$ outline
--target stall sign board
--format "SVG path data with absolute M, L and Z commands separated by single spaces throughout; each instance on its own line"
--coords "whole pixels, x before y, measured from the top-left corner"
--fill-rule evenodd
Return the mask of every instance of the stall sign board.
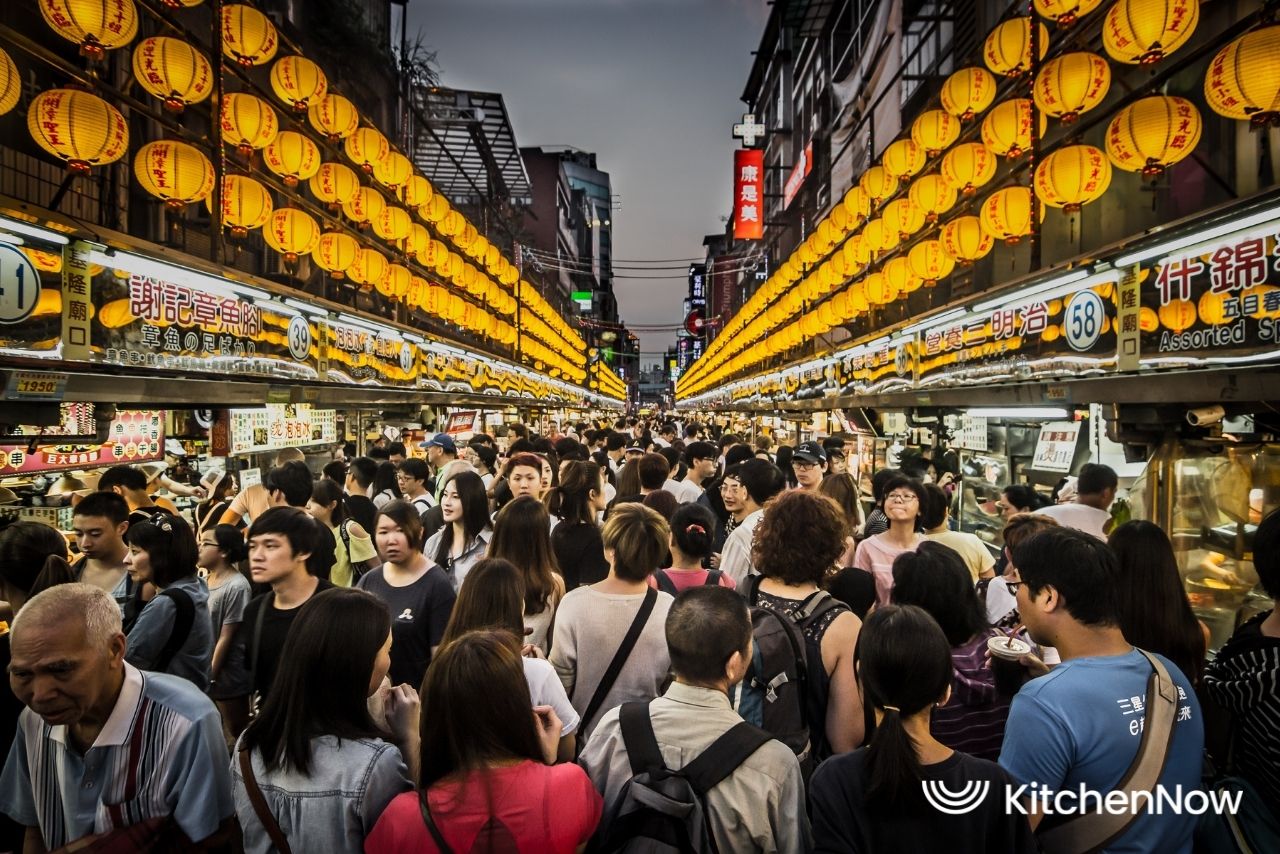
M 1066 473 L 1070 471 L 1074 460 L 1080 429 L 1080 422 L 1051 422 L 1041 427 L 1030 468 L 1042 471 Z
M 34 451 L 31 443 L 0 445 L 0 476 L 5 476 L 77 469 L 90 469 L 122 464 L 133 464 L 162 460 L 164 456 L 164 412 L 157 410 L 119 410 L 110 424 L 107 441 L 100 443 L 67 443 L 45 442 L 33 435 Z M 48 437 L 56 440 L 56 434 Z
M 84 241 L 75 241 L 66 247 L 63 254 L 61 334 L 63 350 L 62 355 L 68 361 L 88 361 L 91 356 L 91 323 L 94 313 L 91 297 L 92 274 L 89 262 L 90 245 Z
M 238 455 L 318 444 L 337 442 L 336 410 L 315 410 L 308 404 L 269 404 L 260 409 L 230 410 L 230 455 Z
M 473 432 L 476 419 L 478 415 L 478 410 L 459 410 L 448 413 L 445 431 L 449 436 L 458 436 Z

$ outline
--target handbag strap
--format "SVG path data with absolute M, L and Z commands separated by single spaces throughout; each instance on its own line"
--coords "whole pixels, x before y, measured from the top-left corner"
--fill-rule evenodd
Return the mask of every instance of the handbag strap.
M 1144 718 L 1141 739 L 1136 756 L 1114 791 L 1151 793 L 1157 785 L 1166 763 L 1173 736 L 1178 701 L 1177 688 L 1164 665 L 1151 653 L 1138 649 L 1153 668 L 1146 690 Z M 1092 852 L 1102 849 L 1125 833 L 1143 812 L 1117 813 L 1100 812 L 1078 816 L 1038 835 L 1043 850 L 1052 854 L 1059 852 Z
M 635 645 L 656 604 L 658 590 L 647 587 L 644 599 L 638 612 L 590 700 L 579 725 L 578 732 L 584 732 L 602 705 L 606 696 L 612 688 Z
M 174 658 L 186 643 L 192 631 L 195 614 L 195 605 L 189 594 L 180 589 L 171 587 L 162 591 L 157 595 L 168 598 L 176 608 L 175 615 L 168 638 L 156 658 L 153 669 L 157 672 L 167 672 Z
M 239 764 L 248 797 L 255 813 L 275 848 L 282 854 L 291 854 L 291 848 L 276 819 L 268 808 L 253 771 L 249 749 L 240 749 L 239 754 Z
M 428 794 L 428 790 L 424 789 L 419 792 L 419 799 L 420 809 L 424 823 L 428 831 L 441 854 L 454 854 L 453 849 L 448 844 L 435 822 L 430 809 Z

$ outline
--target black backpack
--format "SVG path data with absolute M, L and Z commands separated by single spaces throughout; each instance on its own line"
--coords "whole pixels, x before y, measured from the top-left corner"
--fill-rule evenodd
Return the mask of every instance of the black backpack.
M 707 793 L 736 770 L 744 761 L 772 738 L 768 733 L 748 723 L 740 723 L 722 735 L 685 767 L 675 772 L 668 768 L 662 758 L 650 720 L 648 702 L 624 703 L 620 709 L 619 723 L 632 774 L 608 809 L 588 850 L 597 853 L 660 854 L 671 851 L 686 854 L 705 854 L 718 851 L 709 824 L 705 800 Z
M 797 756 L 806 779 L 813 768 L 830 754 L 825 728 L 825 718 L 830 679 L 823 664 L 820 643 L 807 638 L 804 631 L 834 609 L 848 609 L 824 590 L 816 591 L 802 603 L 799 618 L 794 620 L 772 609 L 757 606 L 760 576 L 751 576 L 746 583 L 746 599 L 751 607 L 753 646 L 751 663 L 742 684 L 737 709 L 745 720 L 761 728 L 788 746 Z
M 674 597 L 680 592 L 673 581 L 664 569 L 658 569 L 655 573 L 655 582 L 659 591 L 665 592 Z M 716 586 L 720 584 L 722 573 L 718 570 L 708 570 L 706 578 L 702 586 Z

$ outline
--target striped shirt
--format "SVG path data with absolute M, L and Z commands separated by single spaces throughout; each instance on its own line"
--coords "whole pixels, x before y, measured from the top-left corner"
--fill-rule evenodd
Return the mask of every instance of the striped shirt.
M 0 779 L 0 810 L 22 825 L 39 828 L 46 848 L 54 849 L 88 835 L 125 827 L 150 818 L 171 816 L 190 840 L 200 841 L 214 834 L 222 821 L 233 814 L 226 749 L 218 713 L 211 700 L 183 678 L 141 671 L 125 662 L 123 684 L 116 704 L 93 745 L 82 756 L 71 742 L 65 725 L 51 726 L 29 708 L 22 710 L 16 737 Z
M 993 669 L 987 666 L 985 653 L 988 638 L 998 632 L 991 630 L 960 646 L 952 648 L 953 675 L 951 696 L 946 704 L 934 709 L 930 723 L 931 734 L 944 745 L 980 758 L 993 760 L 998 759 L 1010 706 L 1010 698 L 996 695 Z
M 1276 814 L 1280 816 L 1280 758 L 1280 638 L 1265 636 L 1260 625 L 1269 616 L 1269 612 L 1257 616 L 1241 626 L 1205 670 L 1204 689 L 1212 699 L 1233 714 L 1234 770 L 1257 787 Z

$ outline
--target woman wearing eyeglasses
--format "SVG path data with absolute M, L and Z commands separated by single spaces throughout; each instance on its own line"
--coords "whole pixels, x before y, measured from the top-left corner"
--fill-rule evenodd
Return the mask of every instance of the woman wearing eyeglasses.
M 862 540 L 858 545 L 852 565 L 872 574 L 876 583 L 877 603 L 881 606 L 889 604 L 893 583 L 893 562 L 899 555 L 916 549 L 925 539 L 920 532 L 920 519 L 925 496 L 923 485 L 919 481 L 902 476 L 896 476 L 884 484 L 883 512 L 889 523 L 888 530 Z
M 128 550 L 124 561 L 136 591 L 145 583 L 151 583 L 159 591 L 141 610 L 127 635 L 126 661 L 141 670 L 167 673 L 186 678 L 202 690 L 207 690 L 214 643 L 213 630 L 208 605 L 209 594 L 205 583 L 197 577 L 198 547 L 190 526 L 182 519 L 161 511 L 150 516 L 148 520 L 131 524 L 126 534 Z

